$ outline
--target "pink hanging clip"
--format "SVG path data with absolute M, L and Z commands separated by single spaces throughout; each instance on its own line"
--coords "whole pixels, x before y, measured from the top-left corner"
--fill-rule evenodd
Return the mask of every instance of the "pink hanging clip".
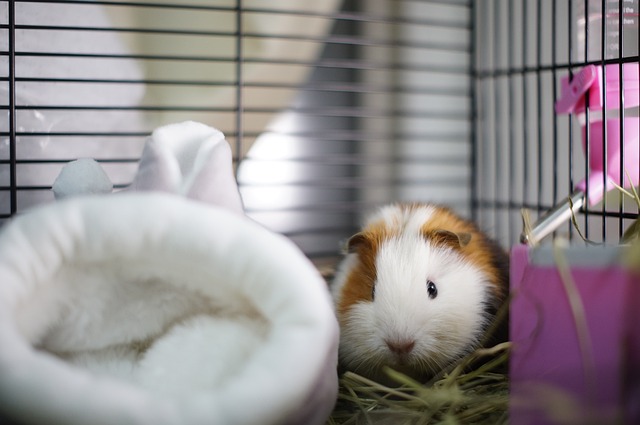
M 555 110 L 557 114 L 566 113 L 573 113 L 584 109 L 585 99 L 585 95 L 593 86 L 598 76 L 597 68 L 593 65 L 588 65 L 575 75 L 571 81 L 567 78 L 563 78 L 561 82 L 561 98 L 555 103 Z

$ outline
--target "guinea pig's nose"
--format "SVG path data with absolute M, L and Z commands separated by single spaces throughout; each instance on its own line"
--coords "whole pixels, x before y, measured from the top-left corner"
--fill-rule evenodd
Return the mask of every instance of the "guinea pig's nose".
M 384 340 L 389 349 L 394 353 L 400 355 L 405 355 L 410 353 L 413 349 L 415 345 L 415 340 Z

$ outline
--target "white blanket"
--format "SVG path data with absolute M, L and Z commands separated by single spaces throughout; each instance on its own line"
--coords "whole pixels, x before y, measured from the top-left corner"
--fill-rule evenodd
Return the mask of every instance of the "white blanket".
M 104 195 L 77 196 L 26 212 L 13 220 L 0 232 L 0 416 L 29 424 L 323 424 L 332 410 L 337 392 L 336 362 L 338 329 L 325 283 L 310 262 L 290 241 L 269 231 L 235 211 L 185 198 L 180 193 L 130 192 Z

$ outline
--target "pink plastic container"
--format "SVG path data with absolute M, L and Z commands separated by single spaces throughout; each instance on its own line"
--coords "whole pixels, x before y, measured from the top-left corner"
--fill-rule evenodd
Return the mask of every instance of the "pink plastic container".
M 511 289 L 510 335 L 513 345 L 510 362 L 511 396 L 510 423 L 516 425 L 616 423 L 616 419 L 624 419 L 624 423 L 640 423 L 640 351 L 640 327 L 636 326 L 640 318 L 640 279 L 619 264 L 620 248 L 589 247 L 573 248 L 566 251 L 567 260 L 571 265 L 571 272 L 584 312 L 588 341 L 586 346 L 581 345 L 580 332 L 550 247 L 530 248 L 523 245 L 513 247 L 511 255 Z M 560 419 L 558 409 L 570 418 Z

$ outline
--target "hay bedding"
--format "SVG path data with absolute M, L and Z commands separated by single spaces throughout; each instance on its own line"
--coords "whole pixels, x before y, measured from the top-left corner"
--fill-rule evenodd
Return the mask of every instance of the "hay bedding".
M 507 424 L 508 398 L 509 390 L 508 377 L 504 370 L 507 362 L 510 344 L 506 342 L 489 349 L 480 349 L 435 377 L 429 382 L 422 384 L 392 370 L 387 372 L 401 385 L 397 388 L 387 387 L 350 372 L 346 372 L 340 379 L 340 386 L 337 404 L 327 424 L 396 424 L 400 425 L 439 424 Z M 489 359 L 480 366 L 470 369 L 470 365 L 480 358 Z

